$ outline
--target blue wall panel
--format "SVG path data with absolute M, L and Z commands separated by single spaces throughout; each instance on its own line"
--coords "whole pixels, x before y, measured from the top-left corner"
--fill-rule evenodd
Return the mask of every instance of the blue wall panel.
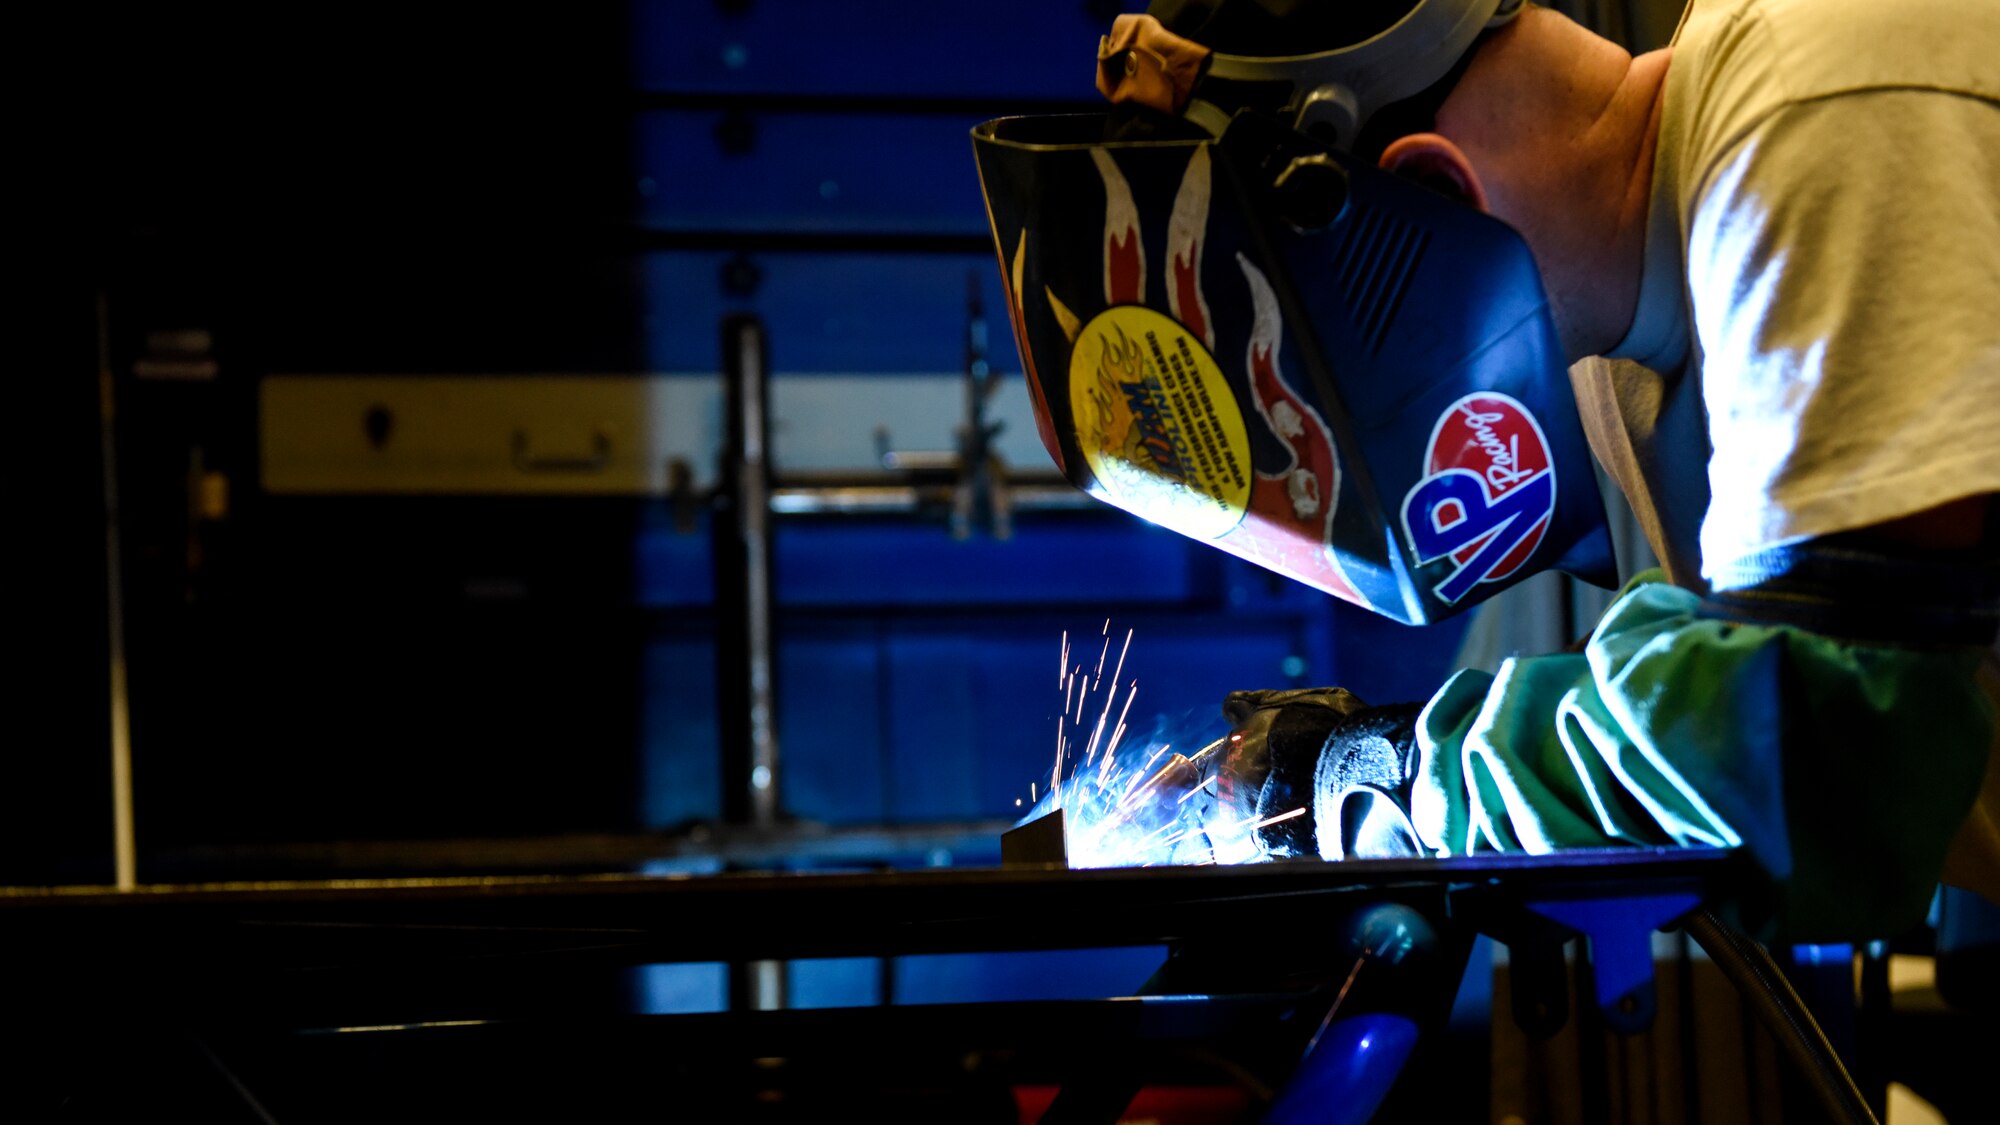
M 1129 994 L 1165 960 L 1165 947 L 1140 946 L 1074 950 L 908 956 L 887 959 L 893 984 L 890 999 L 895 1004 L 967 1003 L 1006 1000 L 1090 999 Z M 877 958 L 800 959 L 786 964 L 787 1007 L 801 1009 L 872 1006 L 881 1003 L 884 959 Z M 715 963 L 645 965 L 632 971 L 636 1011 L 649 1014 L 713 1012 L 727 1010 L 727 966 Z
M 639 530 L 634 544 L 635 564 L 635 599 L 639 605 L 652 608 L 708 606 L 714 601 L 713 572 L 713 550 L 709 537 L 708 519 L 704 517 L 692 531 L 682 532 L 665 519 L 650 520 Z
M 988 253 L 921 253 L 905 254 L 758 252 L 747 256 L 762 275 L 755 292 L 746 297 L 725 293 L 720 278 L 735 253 L 718 251 L 669 251 L 646 255 L 640 263 L 644 283 L 649 362 L 656 371 L 711 372 L 721 369 L 719 324 L 729 312 L 753 312 L 769 326 L 771 368 L 776 372 L 941 373 L 960 371 L 964 363 L 968 276 L 976 273 L 989 319 L 989 361 L 996 370 L 1018 373 L 1020 365 L 1012 334 L 997 320 L 1003 307 L 997 257 Z
M 1012 539 L 952 539 L 941 523 L 843 520 L 780 520 L 773 550 L 781 607 L 909 607 L 1020 605 L 1180 605 L 1217 596 L 1225 572 L 1264 575 L 1201 544 L 1106 509 L 1102 515 L 1021 520 Z M 657 607 L 708 605 L 713 599 L 710 547 L 706 532 L 682 533 L 665 524 L 643 529 L 637 545 L 639 603 Z
M 798 1009 L 873 1006 L 881 1001 L 883 958 L 832 958 L 793 961 L 787 964 L 787 1006 Z
M 985 235 L 989 232 L 969 135 L 979 116 L 759 112 L 743 118 L 755 139 L 745 151 L 725 152 L 716 139 L 723 114 L 705 109 L 648 112 L 637 120 L 634 152 L 642 189 L 640 219 L 650 227 L 665 230 L 856 232 Z
M 878 0 L 841 4 L 809 0 L 758 0 L 730 12 L 713 0 L 639 0 L 634 11 L 635 69 L 639 86 L 650 90 L 717 93 L 833 93 L 908 97 L 959 96 L 1083 99 L 1094 97 L 1094 46 L 1110 25 L 1105 5 L 1073 0 L 1018 0 L 1003 7 L 918 0 Z M 1123 8 L 1143 9 L 1137 0 Z
M 776 545 L 781 604 L 969 605 L 1182 604 L 1202 596 L 1214 561 L 1200 556 L 1213 550 L 1134 519 L 1110 515 L 1104 518 L 1023 522 L 1009 541 L 978 537 L 956 542 L 937 524 L 883 524 L 795 523 L 781 528 Z
M 981 809 L 976 780 L 980 758 L 991 753 L 991 743 L 1008 743 L 1017 732 L 1002 730 L 993 738 L 984 737 L 996 719 L 983 687 L 995 638 L 967 633 L 935 635 L 894 635 L 888 639 L 885 696 L 888 714 L 885 774 L 893 788 L 891 808 L 897 819 L 920 820 L 973 819 L 993 812 Z
M 779 730 L 782 756 L 781 799 L 786 810 L 802 818 L 836 824 L 878 823 L 885 820 L 884 719 L 881 704 L 883 668 L 877 625 L 864 621 L 811 621 L 787 628 L 781 638 L 778 671 L 780 692 Z
M 1142 946 L 1068 951 L 916 956 L 897 958 L 894 1000 L 899 1003 L 974 1002 L 1015 999 L 1030 1000 L 1088 999 L 1128 994 L 1142 984 L 1166 958 L 1164 947 Z
M 682 1014 L 726 1011 L 728 1007 L 728 977 L 726 964 L 709 963 L 663 964 L 639 966 L 631 970 L 630 982 L 634 995 L 634 1014 Z
M 647 646 L 643 665 L 644 702 L 641 720 L 643 792 L 638 796 L 643 824 L 656 828 L 717 819 L 721 813 L 717 695 L 713 638 L 705 634 L 657 638 Z

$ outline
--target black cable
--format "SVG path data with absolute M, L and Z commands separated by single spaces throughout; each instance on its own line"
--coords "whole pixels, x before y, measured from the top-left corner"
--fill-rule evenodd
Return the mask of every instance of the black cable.
M 1761 1024 L 1774 1037 L 1781 1052 L 1797 1067 L 1809 1088 L 1835 1123 L 1880 1124 L 1822 1032 L 1767 951 L 1750 938 L 1723 925 L 1710 911 L 1701 911 L 1687 920 L 1686 931 L 1734 985 Z

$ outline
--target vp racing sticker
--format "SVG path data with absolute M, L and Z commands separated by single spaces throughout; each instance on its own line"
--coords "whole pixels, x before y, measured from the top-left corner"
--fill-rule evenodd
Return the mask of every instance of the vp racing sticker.
M 1495 392 L 1480 392 L 1458 399 L 1439 418 L 1428 445 L 1426 475 L 1405 495 L 1401 515 L 1406 538 L 1421 566 L 1449 558 L 1455 565 L 1433 592 L 1446 603 L 1455 604 L 1480 583 L 1502 581 L 1516 572 L 1538 548 L 1553 516 L 1557 492 L 1550 446 L 1536 418 L 1517 399 Z

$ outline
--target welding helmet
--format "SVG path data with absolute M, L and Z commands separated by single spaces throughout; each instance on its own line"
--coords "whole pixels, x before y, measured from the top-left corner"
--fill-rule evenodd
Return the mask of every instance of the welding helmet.
M 1225 53 L 1188 40 L 1150 16 L 1121 16 L 1100 48 L 1099 85 L 1115 102 L 1112 113 L 1002 118 L 972 133 L 1005 289 L 1042 439 L 1069 480 L 1105 501 L 1389 617 L 1416 625 L 1441 619 L 1543 569 L 1556 568 L 1608 585 L 1614 568 L 1601 498 L 1540 275 L 1525 242 L 1504 223 L 1353 154 L 1376 120 L 1455 80 L 1481 33 L 1516 16 L 1520 0 L 1417 0 L 1357 42 L 1303 43 L 1308 54 Z M 1252 48 L 1291 42 L 1294 23 L 1338 6 L 1261 0 L 1247 22 Z M 1191 31 L 1222 27 L 1229 0 L 1186 0 L 1155 6 Z

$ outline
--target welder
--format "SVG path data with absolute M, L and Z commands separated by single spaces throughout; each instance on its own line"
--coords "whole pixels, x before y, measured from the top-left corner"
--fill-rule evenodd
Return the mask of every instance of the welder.
M 1404 621 L 1433 621 L 1539 569 L 1595 570 L 1587 534 L 1565 532 L 1581 472 L 1558 473 L 1564 426 L 1575 426 L 1636 513 L 1663 568 L 1630 581 L 1578 651 L 1509 660 L 1495 674 L 1459 672 L 1426 703 L 1374 708 L 1339 690 L 1239 693 L 1226 707 L 1243 738 L 1225 765 L 1238 815 L 1304 802 L 1311 812 L 1267 831 L 1267 855 L 1444 855 L 1635 844 L 1742 846 L 1764 880 L 1737 908 L 1746 927 L 1793 941 L 1883 937 L 1920 921 L 1939 877 L 2000 894 L 2000 779 L 1988 693 L 2000 595 L 2000 67 L 2000 10 L 1985 0 L 1693 0 L 1671 46 L 1635 57 L 1557 13 L 1513 0 L 1157 0 L 1146 16 L 1121 16 L 1099 48 L 1099 87 L 1113 103 L 1100 139 L 1103 312 L 1093 316 L 1061 284 L 1060 220 L 1044 197 L 1011 211 L 1010 196 L 1050 192 L 1054 173 L 1008 180 L 983 153 L 988 202 L 1045 440 L 1073 478 L 1120 505 Z M 1112 443 L 1077 439 L 1096 393 L 1076 389 L 1081 355 L 1107 370 L 1126 336 L 1156 335 L 1127 305 L 1159 306 L 1162 324 L 1195 339 L 1130 361 L 1174 371 L 1191 394 L 1226 382 L 1256 408 L 1237 443 L 1278 449 L 1293 517 L 1321 519 L 1322 550 L 1310 560 L 1270 547 L 1257 508 L 1196 466 L 1161 473 L 1180 488 L 1144 492 L 1110 471 Z M 1458 248 L 1470 278 L 1482 254 L 1431 201 L 1501 219 L 1530 250 L 1556 361 L 1535 386 L 1502 384 L 1536 352 L 1506 321 L 1453 368 L 1465 385 L 1435 391 L 1428 447 L 1392 456 L 1383 445 L 1420 374 L 1381 359 L 1461 312 L 1399 280 Z M 1240 270 L 1258 321 L 1238 377 L 1216 271 Z M 1218 153 L 1215 189 L 1205 155 L 1186 158 L 1179 186 L 1145 183 L 1155 147 L 1192 142 Z M 1315 388 L 1332 451 L 1311 469 L 1296 387 Z M 1251 211 L 1230 264 L 1207 208 L 1229 193 Z M 1151 238 L 1166 245 L 1165 265 L 1120 287 L 1121 254 Z M 1267 377 L 1283 315 L 1295 387 Z M 1317 256 L 1364 261 L 1330 282 L 1307 277 Z M 1494 297 L 1470 282 L 1455 299 L 1473 316 Z M 1223 425 L 1194 455 L 1231 449 Z M 1387 216 L 1356 217 L 1369 191 Z M 1028 133 L 988 132 L 993 149 Z M 1074 400 L 1050 392 L 1068 373 Z

